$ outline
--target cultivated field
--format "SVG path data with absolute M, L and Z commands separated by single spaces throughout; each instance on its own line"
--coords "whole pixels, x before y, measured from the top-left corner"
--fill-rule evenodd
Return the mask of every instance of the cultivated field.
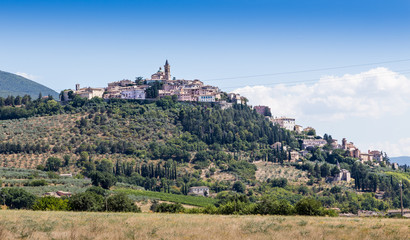
M 273 179 L 276 178 L 285 178 L 292 182 L 306 183 L 309 180 L 305 171 L 299 170 L 292 166 L 282 166 L 281 164 L 269 162 L 262 161 L 258 161 L 253 164 L 257 166 L 257 170 L 255 174 L 256 179 L 260 181 L 265 181 L 269 178 Z
M 289 216 L 227 216 L 174 214 L 130 213 L 94 213 L 72 212 L 43 212 L 2 210 L 0 214 L 0 239 L 293 239 L 362 239 L 409 239 L 410 229 L 410 220 L 402 219 L 355 218 L 336 218 Z

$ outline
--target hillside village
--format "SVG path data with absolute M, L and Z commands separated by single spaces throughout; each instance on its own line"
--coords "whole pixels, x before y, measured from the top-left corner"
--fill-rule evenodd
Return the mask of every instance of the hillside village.
M 406 127 L 410 117 L 410 50 L 409 46 L 410 1 L 293 1 L 245 0 L 192 1 L 150 0 L 58 1 L 2 0 L 0 4 L 1 43 L 0 72 L 0 240 L 28 239 L 115 240 L 196 240 L 283 240 L 410 240 L 410 128 Z
M 238 94 L 231 93 L 226 96 L 223 96 L 224 94 L 218 87 L 207 85 L 197 79 L 192 80 L 178 79 L 171 76 L 171 67 L 167 60 L 164 66 L 164 71 L 161 66 L 156 73 L 152 74 L 150 79 L 146 79 L 138 78 L 134 81 L 126 79 L 120 81 L 108 83 L 108 86 L 104 88 L 98 88 L 90 87 L 80 88 L 80 84 L 76 84 L 75 90 L 65 90 L 63 93 L 63 100 L 70 100 L 73 94 L 78 95 L 84 98 L 91 99 L 94 97 L 99 97 L 105 99 L 136 99 L 140 100 L 162 98 L 168 96 L 176 96 L 178 101 L 199 102 L 217 102 L 223 105 L 227 105 L 227 101 L 231 102 L 244 103 L 246 99 Z
M 172 77 L 169 64 L 167 60 L 165 65 L 147 79 L 124 80 L 108 83 L 107 87 L 101 88 L 75 86 L 74 90 L 68 89 L 60 92 L 60 104 L 50 96 L 33 99 L 28 96 L 4 99 L 0 98 L 0 116 L 3 122 L 0 146 L 0 165 L 4 178 L 3 187 L 22 187 L 41 196 L 62 199 L 73 199 L 81 195 L 85 186 L 95 185 L 110 191 L 137 191 L 130 195 L 157 196 L 162 200 L 171 199 L 180 203 L 192 203 L 196 206 L 205 207 L 210 204 L 218 208 L 217 213 L 234 213 L 236 209 L 224 210 L 237 201 L 231 199 L 238 193 L 244 206 L 262 207 L 261 199 L 270 194 L 278 195 L 269 199 L 276 204 L 284 198 L 291 209 L 305 197 L 314 197 L 329 209 L 333 207 L 344 213 L 358 213 L 361 209 L 369 211 L 376 209 L 382 211 L 399 206 L 398 182 L 407 176 L 407 167 L 390 164 L 386 154 L 378 150 L 361 151 L 344 137 L 340 143 L 330 135 L 318 136 L 315 128 L 298 125 L 293 117 L 275 117 L 268 106 L 249 106 L 245 97 L 235 93 L 225 93 L 217 87 L 206 85 L 199 80 L 185 80 Z M 247 213 L 264 213 L 263 208 L 257 208 Z M 155 210 L 156 199 L 148 203 Z M 15 169 L 24 169 L 22 174 Z M 409 206 L 405 199 L 404 206 Z M 290 210 L 284 214 L 292 214 Z
M 105 99 L 120 99 L 153 100 L 169 96 L 175 96 L 177 101 L 186 102 L 194 102 L 215 103 L 220 105 L 223 110 L 232 106 L 232 104 L 245 104 L 248 100 L 239 94 L 233 93 L 225 93 L 215 86 L 206 85 L 201 81 L 197 79 L 192 80 L 178 79 L 171 75 L 171 67 L 167 59 L 165 65 L 159 68 L 158 72 L 153 73 L 149 79 L 144 79 L 140 76 L 134 81 L 126 79 L 109 83 L 107 87 L 101 88 L 89 87 L 81 88 L 80 84 L 76 84 L 75 90 L 68 89 L 63 91 L 61 95 L 61 100 L 68 101 L 75 95 L 85 98 L 90 99 L 97 97 Z M 255 111 L 274 124 L 286 130 L 294 132 L 297 140 L 301 141 L 301 150 L 289 150 L 289 162 L 298 162 L 309 154 L 308 149 L 322 148 L 328 145 L 333 149 L 341 149 L 347 152 L 349 157 L 359 159 L 361 163 L 376 166 L 385 165 L 383 152 L 378 150 L 370 150 L 363 152 L 356 147 L 353 142 L 348 142 L 344 137 L 341 144 L 335 139 L 330 138 L 326 139 L 316 135 L 316 130 L 312 127 L 303 128 L 301 125 L 297 125 L 295 118 L 283 117 L 272 117 L 271 109 L 267 106 L 260 105 L 252 107 Z M 349 182 L 351 178 L 351 173 L 345 169 L 341 169 L 339 164 L 340 173 L 329 178 L 330 181 L 345 181 Z M 288 146 L 282 146 L 282 143 L 278 142 L 273 145 L 274 148 L 283 148 L 286 152 Z M 393 169 L 398 169 L 397 163 L 392 164 Z
M 355 146 L 353 142 L 348 142 L 346 138 L 343 138 L 341 144 L 339 144 L 337 139 L 331 138 L 331 135 L 328 139 L 324 139 L 316 135 L 316 131 L 314 128 L 310 127 L 303 128 L 302 126 L 296 124 L 296 120 L 294 118 L 284 117 L 272 117 L 271 111 L 268 106 L 262 106 L 254 106 L 255 111 L 260 114 L 266 117 L 270 121 L 275 124 L 287 130 L 292 131 L 296 134 L 297 139 L 302 140 L 302 150 L 299 152 L 292 152 L 292 161 L 298 160 L 301 157 L 305 156 L 307 152 L 305 150 L 308 148 L 313 148 L 318 147 L 323 148 L 326 144 L 330 145 L 332 149 L 342 149 L 348 152 L 348 156 L 354 158 L 359 159 L 361 163 L 365 163 L 374 166 L 379 166 L 384 160 L 385 155 L 383 155 L 383 152 L 378 150 L 367 150 L 367 152 L 362 152 Z M 397 163 L 393 163 L 393 168 L 397 170 L 398 166 Z
M 84 98 L 91 99 L 95 97 L 106 99 L 135 99 L 139 100 L 152 99 L 160 99 L 167 96 L 176 96 L 178 101 L 218 103 L 224 109 L 232 106 L 232 103 L 243 104 L 248 100 L 246 98 L 235 93 L 230 93 L 226 94 L 215 86 L 206 85 L 198 79 L 191 80 L 177 79 L 171 75 L 171 67 L 167 59 L 164 66 L 159 68 L 156 73 L 152 74 L 150 79 L 144 79 L 140 77 L 133 81 L 126 79 L 119 81 L 108 83 L 108 86 L 104 88 L 98 88 L 90 87 L 80 88 L 80 84 L 76 84 L 75 90 L 64 90 L 62 96 L 62 100 L 70 100 L 74 94 Z M 323 147 L 329 142 L 333 149 L 342 149 L 348 151 L 350 157 L 359 159 L 362 163 L 366 163 L 377 166 L 383 161 L 383 152 L 378 150 L 369 150 L 366 152 L 362 152 L 355 146 L 353 142 L 348 142 L 344 137 L 341 144 L 335 139 L 326 140 L 316 136 L 315 128 L 309 127 L 304 128 L 296 123 L 296 119 L 287 117 L 272 117 L 271 111 L 269 106 L 253 106 L 256 112 L 266 117 L 268 120 L 284 129 L 295 132 L 299 140 L 303 141 L 302 145 L 303 147 L 300 152 L 291 151 L 291 161 L 295 162 L 307 154 L 306 148 Z M 397 164 L 393 164 L 393 168 L 398 169 Z M 147 92 L 155 92 L 151 94 Z

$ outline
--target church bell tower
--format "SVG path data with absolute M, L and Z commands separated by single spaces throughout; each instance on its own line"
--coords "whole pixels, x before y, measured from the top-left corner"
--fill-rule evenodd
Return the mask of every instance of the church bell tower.
M 166 60 L 166 62 L 164 66 L 165 74 L 165 79 L 167 80 L 171 80 L 170 66 L 168 62 L 168 60 Z

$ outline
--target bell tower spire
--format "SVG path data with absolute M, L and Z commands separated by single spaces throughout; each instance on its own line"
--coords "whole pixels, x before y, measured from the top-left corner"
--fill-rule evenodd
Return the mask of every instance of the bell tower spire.
M 171 80 L 170 66 L 168 62 L 168 61 L 167 59 L 164 66 L 165 74 L 165 79 L 167 80 Z

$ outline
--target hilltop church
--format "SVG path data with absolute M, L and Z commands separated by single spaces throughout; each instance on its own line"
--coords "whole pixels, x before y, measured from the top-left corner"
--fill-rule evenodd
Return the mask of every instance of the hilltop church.
M 166 60 L 164 67 L 164 72 L 160 66 L 159 71 L 151 75 L 151 80 L 171 80 L 170 66 L 168 62 L 168 60 Z

